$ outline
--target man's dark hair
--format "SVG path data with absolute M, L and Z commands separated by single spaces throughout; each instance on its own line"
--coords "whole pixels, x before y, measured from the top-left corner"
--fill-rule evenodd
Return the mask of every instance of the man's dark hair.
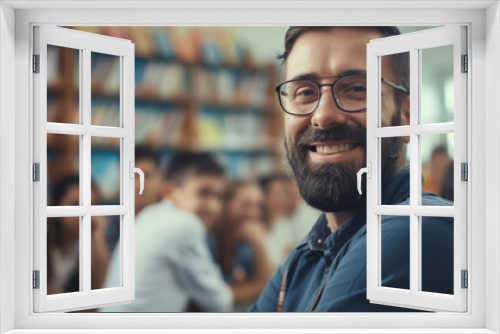
M 147 147 L 143 146 L 137 146 L 135 149 L 135 159 L 136 161 L 144 159 L 148 159 L 153 161 L 156 166 L 160 165 L 159 164 L 159 159 L 157 153 L 153 150 Z
M 310 31 L 328 31 L 334 28 L 334 26 L 292 26 L 287 30 L 285 38 L 285 51 L 276 58 L 282 59 L 282 64 L 283 66 L 292 50 L 295 43 L 300 36 Z M 410 94 L 409 85 L 409 52 L 405 52 L 391 55 L 393 59 L 392 64 L 395 77 L 395 83 L 403 86 Z M 382 35 L 382 37 L 388 37 L 402 34 L 396 26 L 356 26 L 355 28 L 370 29 L 379 31 Z M 396 90 L 395 93 L 395 99 L 397 110 L 399 110 L 402 102 L 406 96 L 403 92 Z
M 263 177 L 259 180 L 259 184 L 261 188 L 264 192 L 268 192 L 268 187 L 271 182 L 278 181 L 289 182 L 292 180 L 291 179 L 287 174 L 283 173 L 277 173 L 269 175 Z
M 179 152 L 172 157 L 168 165 L 165 176 L 167 181 L 172 181 L 179 185 L 183 182 L 185 178 L 188 174 L 193 173 L 196 175 L 207 175 L 222 176 L 226 173 L 223 168 L 215 159 L 211 154 L 203 152 Z

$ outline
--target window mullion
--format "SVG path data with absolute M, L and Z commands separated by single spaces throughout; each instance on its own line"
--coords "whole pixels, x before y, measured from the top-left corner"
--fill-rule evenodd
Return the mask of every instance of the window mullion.
M 81 262 L 80 281 L 84 283 L 82 291 L 90 293 L 91 287 L 91 216 L 89 211 L 83 217 L 81 223 L 81 235 L 80 250 Z M 83 49 L 82 66 L 81 85 L 80 85 L 82 100 L 81 110 L 82 124 L 89 129 L 91 125 L 91 52 L 89 48 Z M 91 134 L 89 130 L 81 137 L 82 147 L 80 151 L 82 156 L 80 160 L 81 166 L 81 185 L 83 206 L 90 208 L 91 204 Z
M 418 216 L 415 215 L 414 210 L 417 206 L 420 200 L 419 187 L 420 178 L 419 157 L 419 137 L 413 130 L 418 123 L 419 117 L 420 75 L 420 66 L 418 54 L 418 49 L 414 48 L 410 50 L 410 92 L 414 98 L 410 98 L 410 126 L 412 130 L 410 134 L 410 204 L 411 211 L 410 218 L 410 290 L 412 294 L 418 292 L 420 279 L 420 244 L 419 221 Z

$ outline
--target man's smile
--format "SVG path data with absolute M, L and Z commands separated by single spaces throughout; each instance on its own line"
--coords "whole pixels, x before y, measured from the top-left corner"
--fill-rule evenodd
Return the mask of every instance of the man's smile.
M 353 154 L 359 150 L 362 150 L 361 144 L 359 142 L 345 141 L 330 141 L 326 142 L 315 142 L 308 145 L 309 155 L 313 161 L 322 162 L 332 162 L 341 160 Z

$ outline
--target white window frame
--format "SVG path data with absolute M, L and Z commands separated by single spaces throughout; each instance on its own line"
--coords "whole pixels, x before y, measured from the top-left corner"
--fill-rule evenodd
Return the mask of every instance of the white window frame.
M 133 300 L 135 293 L 134 250 L 135 210 L 135 185 L 133 172 L 135 143 L 135 53 L 134 44 L 127 40 L 64 28 L 41 25 L 34 27 L 34 54 L 39 54 L 39 73 L 33 74 L 34 94 L 34 145 L 33 150 L 35 163 L 39 163 L 39 181 L 33 184 L 34 215 L 33 219 L 34 243 L 33 269 L 39 271 L 39 288 L 34 290 L 34 312 L 67 311 L 86 309 L 98 306 L 122 304 Z M 48 217 L 79 217 L 79 278 L 80 288 L 78 292 L 47 295 L 47 221 Z M 72 124 L 47 122 L 47 45 L 71 48 L 79 51 L 79 124 Z M 79 135 L 79 146 L 80 206 L 47 206 L 47 136 L 49 134 Z M 110 216 L 119 215 L 120 247 L 120 287 L 91 290 L 91 216 Z M 91 58 L 92 52 L 116 56 L 120 64 L 120 95 L 119 126 L 113 127 L 91 125 Z M 120 205 L 91 205 L 91 164 L 92 136 L 116 138 L 120 140 L 119 155 L 119 179 Z
M 467 310 L 467 289 L 461 288 L 461 270 L 467 270 L 467 203 L 466 199 L 468 182 L 462 181 L 460 173 L 461 163 L 467 163 L 467 133 L 466 129 L 467 101 L 467 73 L 462 73 L 462 56 L 467 54 L 466 26 L 450 25 L 417 32 L 372 40 L 367 46 L 367 84 L 374 89 L 368 90 L 367 105 L 367 164 L 369 169 L 367 181 L 367 297 L 372 303 L 396 306 L 406 306 L 411 308 L 432 311 L 448 311 L 463 312 Z M 449 295 L 422 291 L 422 234 L 422 219 L 426 216 L 453 217 L 453 294 Z M 422 50 L 445 46 L 453 46 L 452 58 L 447 60 L 453 64 L 454 100 L 454 115 L 453 122 L 426 124 L 422 123 Z M 422 175 L 421 146 L 422 135 L 456 133 L 454 140 L 454 206 L 423 206 L 421 186 Z M 381 101 L 381 68 L 383 56 L 399 54 L 407 51 L 409 55 L 410 93 L 410 124 L 405 126 L 384 126 L 380 123 L 382 118 Z M 382 215 L 395 215 L 408 216 L 410 227 L 409 243 L 410 253 L 408 290 L 381 286 L 382 261 L 381 226 Z M 382 139 L 402 136 L 408 136 L 410 140 L 410 203 L 406 205 L 382 205 L 382 154 Z
M 236 328 L 252 328 L 255 333 L 283 332 L 283 328 L 298 328 L 289 332 L 340 333 L 347 329 L 352 333 L 500 333 L 500 231 L 499 227 L 500 177 L 498 170 L 500 163 L 499 142 L 500 78 L 500 14 L 497 1 L 434 1 L 430 2 L 354 1 L 318 2 L 314 1 L 228 2 L 148 2 L 78 1 L 74 2 L 28 1 L 21 2 L 5 0 L 0 5 L 0 141 L 0 268 L 0 331 L 16 333 L 58 332 L 69 333 L 85 328 L 88 333 L 110 333 L 112 329 L 120 329 L 129 333 L 143 333 L 157 329 L 156 333 L 234 333 Z M 31 284 L 33 214 L 31 168 L 33 122 L 32 118 L 31 81 L 32 27 L 36 24 L 83 25 L 406 25 L 411 26 L 453 24 L 467 25 L 469 33 L 469 88 L 468 142 L 470 183 L 468 193 L 470 200 L 468 213 L 470 246 L 468 253 L 469 283 L 467 313 L 405 314 L 332 313 L 318 314 L 75 314 L 34 314 Z M 131 9 L 116 9 L 121 5 Z M 136 10 L 140 7 L 151 9 Z

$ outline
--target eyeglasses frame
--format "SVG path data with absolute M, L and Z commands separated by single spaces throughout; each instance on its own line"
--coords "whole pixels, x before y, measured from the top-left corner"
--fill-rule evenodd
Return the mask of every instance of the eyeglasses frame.
M 334 88 L 337 82 L 346 77 L 359 76 L 366 76 L 366 74 L 349 74 L 351 75 L 337 76 L 332 76 L 331 78 L 335 77 L 339 78 L 332 83 L 321 84 L 311 80 L 297 79 L 288 80 L 283 82 L 279 84 L 275 87 L 275 91 L 277 92 L 280 105 L 283 111 L 288 114 L 296 116 L 306 116 L 311 114 L 315 112 L 319 106 L 321 101 L 322 93 L 321 87 L 325 86 L 329 86 L 333 97 L 338 108 L 345 112 L 351 113 L 352 112 L 359 112 L 367 109 L 365 108 L 354 110 L 346 110 L 344 107 L 340 106 L 339 102 L 335 93 Z M 303 114 L 298 114 L 292 113 L 288 111 L 283 107 L 280 95 L 280 87 L 287 83 L 294 82 L 298 82 L 303 81 L 310 82 L 318 86 L 320 95 L 317 105 L 311 112 Z M 402 86 L 394 83 L 384 78 L 381 78 L 381 82 L 386 84 L 391 87 L 404 93 L 407 95 L 409 95 L 408 91 Z

